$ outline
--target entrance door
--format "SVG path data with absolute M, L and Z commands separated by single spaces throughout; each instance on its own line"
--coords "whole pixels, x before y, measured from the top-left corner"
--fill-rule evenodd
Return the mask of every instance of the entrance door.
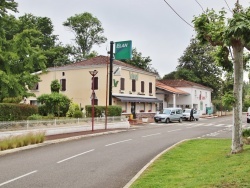
M 131 112 L 133 115 L 133 119 L 136 119 L 136 103 L 135 102 L 131 102 Z

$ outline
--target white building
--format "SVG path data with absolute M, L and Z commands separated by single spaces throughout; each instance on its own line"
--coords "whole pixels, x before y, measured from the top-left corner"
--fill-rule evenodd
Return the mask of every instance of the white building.
M 207 108 L 208 108 L 212 107 L 211 96 L 212 89 L 203 85 L 188 81 L 182 80 L 161 80 L 156 82 L 156 96 L 158 99 L 163 100 L 163 103 L 158 107 L 160 111 L 160 109 L 168 107 L 180 107 L 184 109 L 185 108 L 194 108 L 200 111 L 200 114 L 206 114 L 207 112 Z

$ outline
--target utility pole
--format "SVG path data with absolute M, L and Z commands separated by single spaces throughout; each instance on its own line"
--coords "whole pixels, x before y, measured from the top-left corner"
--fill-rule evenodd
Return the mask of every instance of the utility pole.
M 114 42 L 112 40 L 110 43 L 110 68 L 109 83 L 109 104 L 111 107 L 112 103 L 112 87 L 113 77 L 112 79 L 113 73 L 113 46 Z

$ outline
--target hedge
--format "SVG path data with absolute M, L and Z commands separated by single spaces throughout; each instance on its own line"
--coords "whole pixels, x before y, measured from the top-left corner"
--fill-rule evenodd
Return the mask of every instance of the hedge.
M 25 120 L 30 116 L 33 114 L 37 114 L 38 113 L 38 109 L 37 106 L 30 105 L 26 104 L 20 104 L 4 103 L 0 103 L 0 121 L 12 121 L 21 120 Z
M 122 107 L 120 106 L 107 106 L 107 116 L 121 116 L 122 111 Z M 101 117 L 104 113 L 105 115 L 105 112 L 106 106 L 96 106 L 95 104 L 94 109 L 94 116 L 97 117 Z M 92 105 L 86 105 L 85 107 L 86 113 L 86 117 L 92 117 Z

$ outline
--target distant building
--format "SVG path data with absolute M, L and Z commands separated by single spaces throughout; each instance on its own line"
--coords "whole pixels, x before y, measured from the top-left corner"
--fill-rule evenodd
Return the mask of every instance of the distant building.
M 206 114 L 207 112 L 207 108 L 208 108 L 212 107 L 211 96 L 212 89 L 203 85 L 188 81 L 182 80 L 160 80 L 156 82 L 156 97 L 164 101 L 163 102 L 163 103 L 158 106 L 159 109 L 167 107 L 180 107 L 184 109 L 185 108 L 194 108 L 200 111 L 200 114 Z

